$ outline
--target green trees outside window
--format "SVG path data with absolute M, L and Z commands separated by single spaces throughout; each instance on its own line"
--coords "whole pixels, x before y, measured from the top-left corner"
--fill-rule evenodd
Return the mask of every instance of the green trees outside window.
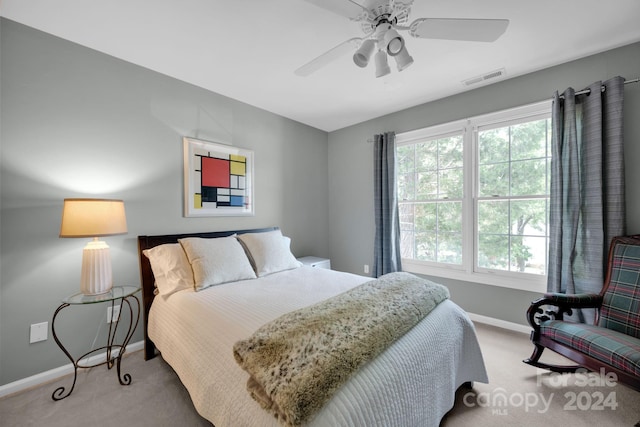
M 548 236 L 548 221 L 550 150 L 550 114 L 546 113 L 516 117 L 505 116 L 502 120 L 493 119 L 487 122 L 470 120 L 445 133 L 425 129 L 417 136 L 400 140 L 396 148 L 397 168 L 397 186 L 400 216 L 402 257 L 406 259 L 465 268 L 478 272 L 489 270 L 546 275 Z
M 455 264 L 462 263 L 462 209 L 463 187 L 463 138 L 461 134 L 397 147 L 398 171 L 398 193 L 402 241 L 401 244 L 403 257 L 419 260 Z
M 477 247 L 477 266 L 483 268 L 541 274 L 545 274 L 548 239 L 547 225 L 549 192 L 548 173 L 550 165 L 549 145 L 550 141 L 550 119 L 543 119 L 514 125 L 479 131 L 477 140 L 478 148 Z

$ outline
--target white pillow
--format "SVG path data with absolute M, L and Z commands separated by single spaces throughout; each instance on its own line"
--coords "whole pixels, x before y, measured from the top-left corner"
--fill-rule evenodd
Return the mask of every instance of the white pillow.
M 143 254 L 149 259 L 154 276 L 156 286 L 160 295 L 168 296 L 178 291 L 186 289 L 193 289 L 194 285 L 194 280 L 191 266 L 183 249 L 179 243 L 160 245 L 143 251 Z
M 277 272 L 297 268 L 302 265 L 290 251 L 290 239 L 282 235 L 281 230 L 276 230 L 268 232 L 239 234 L 237 237 L 243 244 L 249 255 L 256 273 L 259 278 Z
M 229 282 L 247 279 L 254 279 L 256 276 L 242 247 L 234 236 L 217 238 L 198 238 L 198 237 L 179 239 L 193 270 L 195 291 L 201 290 L 207 287 Z

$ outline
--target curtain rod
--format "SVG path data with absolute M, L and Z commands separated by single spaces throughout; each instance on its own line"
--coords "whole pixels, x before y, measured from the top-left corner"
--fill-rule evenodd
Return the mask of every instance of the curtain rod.
M 574 95 L 576 95 L 589 94 L 591 90 L 588 88 L 575 92 Z M 634 79 L 626 80 L 624 81 L 624 85 L 630 84 L 632 83 L 636 83 L 640 82 L 640 78 L 636 78 Z M 605 92 L 606 88 L 603 84 L 601 87 L 601 92 Z M 560 95 L 559 97 L 560 99 L 564 99 L 564 95 Z
M 633 83 L 638 83 L 640 82 L 640 78 L 637 78 L 633 79 L 625 80 L 623 84 L 625 85 Z M 590 93 L 590 89 L 585 89 L 577 92 L 573 95 L 577 95 L 586 94 Z M 374 139 L 370 138 L 368 140 L 367 138 L 367 143 L 373 143 Z M 601 86 L 601 92 L 605 92 L 606 88 L 605 86 Z M 564 99 L 564 95 L 560 95 L 559 97 L 560 99 Z

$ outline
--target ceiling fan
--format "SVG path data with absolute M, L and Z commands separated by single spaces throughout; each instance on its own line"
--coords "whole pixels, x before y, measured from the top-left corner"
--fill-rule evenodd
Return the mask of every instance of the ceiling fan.
M 294 73 L 300 76 L 307 76 L 355 49 L 352 60 L 360 67 L 366 67 L 375 51 L 376 77 L 381 77 L 390 73 L 387 57 L 391 56 L 395 59 L 399 72 L 405 69 L 414 62 L 406 47 L 404 39 L 398 31 L 407 31 L 412 37 L 419 38 L 487 42 L 495 42 L 506 30 L 510 20 L 503 19 L 466 19 L 444 18 L 419 18 L 407 25 L 413 0 L 365 0 L 362 5 L 351 0 L 304 0 L 317 6 L 360 23 L 364 36 L 352 38 L 343 42 L 297 69 Z

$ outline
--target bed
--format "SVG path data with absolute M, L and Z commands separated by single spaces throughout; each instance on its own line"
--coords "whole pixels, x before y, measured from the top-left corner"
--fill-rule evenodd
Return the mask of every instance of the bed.
M 153 358 L 159 351 L 166 362 L 173 368 L 188 391 L 198 413 L 218 427 L 233 426 L 280 426 L 278 420 L 251 397 L 247 389 L 248 374 L 234 358 L 234 345 L 250 336 L 262 326 L 284 315 L 346 292 L 372 280 L 368 277 L 298 264 L 289 251 L 290 240 L 282 235 L 277 227 L 259 229 L 148 236 L 138 236 L 139 256 L 144 306 L 145 359 Z M 477 381 L 487 383 L 488 379 L 473 325 L 464 311 L 447 298 L 389 347 L 357 370 L 305 424 L 311 426 L 438 426 L 443 416 L 453 407 L 456 390 L 462 385 Z M 198 259 L 189 245 L 209 244 L 244 239 L 242 247 L 257 277 L 229 281 L 229 277 L 218 278 L 219 285 L 198 288 L 204 262 L 214 275 L 241 256 L 226 248 L 213 250 L 215 258 Z M 196 286 L 176 286 L 175 261 L 159 267 L 156 255 L 169 249 L 181 257 L 180 248 L 187 252 L 186 259 L 191 265 Z M 264 236 L 271 236 L 279 242 L 282 253 L 261 245 Z M 274 255 L 287 261 L 268 265 Z M 257 248 L 253 236 L 259 236 Z M 167 291 L 165 282 L 172 287 Z M 209 268 L 212 262 L 219 265 Z

